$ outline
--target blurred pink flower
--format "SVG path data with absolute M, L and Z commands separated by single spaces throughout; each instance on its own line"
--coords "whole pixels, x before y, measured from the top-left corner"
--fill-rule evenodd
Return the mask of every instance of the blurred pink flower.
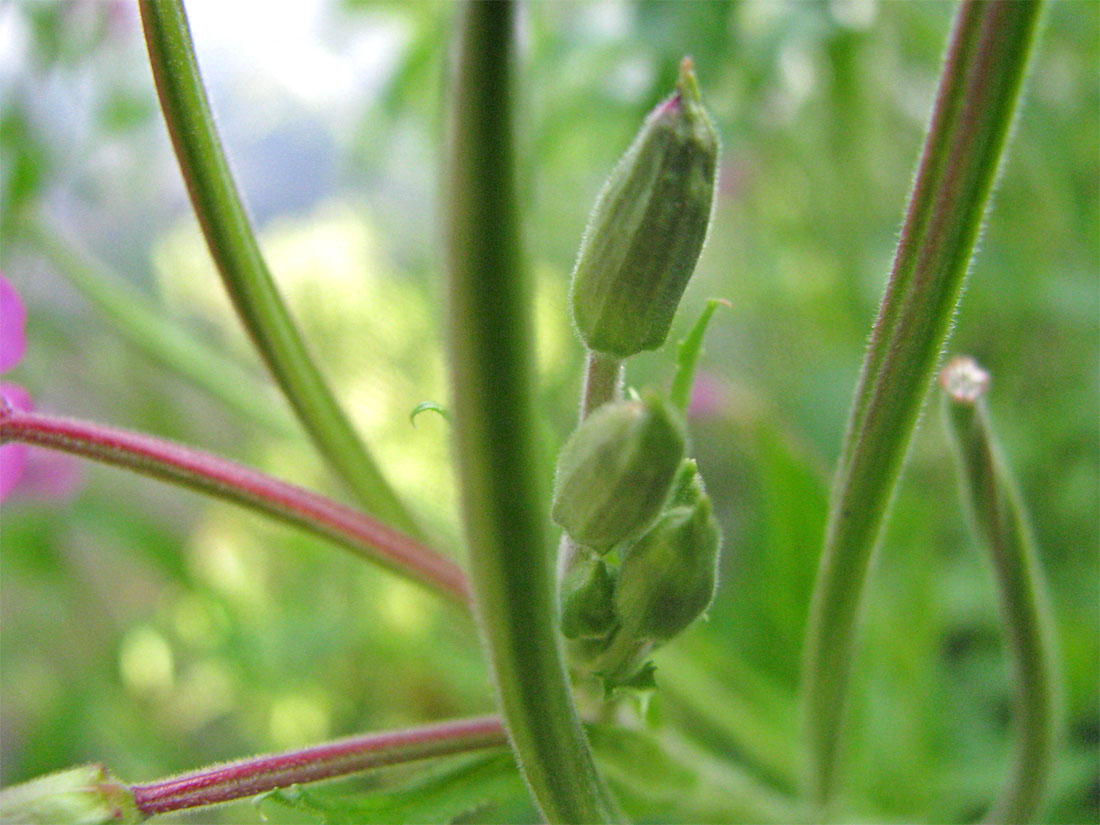
M 711 373 L 702 372 L 697 376 L 693 389 L 688 414 L 692 417 L 702 418 L 719 416 L 727 412 L 729 401 L 729 390 L 725 383 L 719 378 Z
M 14 368 L 22 358 L 26 349 L 26 309 L 14 287 L 0 271 L 0 373 Z M 5 444 L 0 447 L 0 501 L 5 500 L 25 472 L 28 456 L 28 448 L 21 444 Z M 18 409 L 28 410 L 34 408 L 28 392 L 18 385 L 0 382 L 0 403 Z
M 0 501 L 4 501 L 18 484 L 22 492 L 36 498 L 61 499 L 72 497 L 79 485 L 79 467 L 71 457 L 42 450 L 32 450 L 25 444 L 0 444 Z M 0 271 L 0 372 L 6 372 L 17 365 L 26 352 L 26 309 L 19 295 L 8 279 Z M 35 406 L 28 391 L 17 384 L 0 382 L 0 407 L 31 412 Z

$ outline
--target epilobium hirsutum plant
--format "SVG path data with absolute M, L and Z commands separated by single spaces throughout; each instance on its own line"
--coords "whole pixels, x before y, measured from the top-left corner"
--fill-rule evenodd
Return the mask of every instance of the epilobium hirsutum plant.
M 0 404 L 0 440 L 6 445 L 36 445 L 146 474 L 267 515 L 338 544 L 440 596 L 473 621 L 489 663 L 496 714 L 361 735 L 137 784 L 123 782 L 101 765 L 70 768 L 0 792 L 0 822 L 124 823 L 249 797 L 327 822 L 509 821 L 539 818 L 552 822 L 841 820 L 880 814 L 858 791 L 841 795 L 847 687 L 863 589 L 915 425 L 943 348 L 1006 144 L 1040 12 L 1037 2 L 963 2 L 959 9 L 893 269 L 871 340 L 842 449 L 806 634 L 801 735 L 767 734 L 765 719 L 794 707 L 789 698 L 763 704 L 759 719 L 721 703 L 750 699 L 707 681 L 693 694 L 733 742 L 702 748 L 643 708 L 684 676 L 671 657 L 713 606 L 720 569 L 738 569 L 738 536 L 723 540 L 718 485 L 705 483 L 686 421 L 705 330 L 721 301 L 712 299 L 681 343 L 673 366 L 663 351 L 654 357 L 670 380 L 629 385 L 627 361 L 666 344 L 711 228 L 720 161 L 718 131 L 705 107 L 693 61 L 684 57 L 672 93 L 653 108 L 598 195 L 576 258 L 570 289 L 571 320 L 586 352 L 579 422 L 557 452 L 556 473 L 539 443 L 531 281 L 524 254 L 515 126 L 519 106 L 516 4 L 467 1 L 458 15 L 448 106 L 444 199 L 447 338 L 451 399 L 444 407 L 454 438 L 466 565 L 435 549 L 411 507 L 384 474 L 339 403 L 273 279 L 221 147 L 180 0 L 140 0 L 141 19 L 160 106 L 203 237 L 241 321 L 316 450 L 357 498 L 358 509 L 214 455 L 161 438 Z M 1022 503 L 991 432 L 977 365 L 955 362 L 944 372 L 947 418 L 957 450 L 965 507 L 993 562 L 1017 678 L 1017 764 L 987 820 L 1017 823 L 1035 818 L 1051 768 L 1056 728 L 1056 656 L 1039 560 Z M 122 289 L 30 209 L 6 219 L 99 305 L 126 338 L 233 409 L 285 434 L 293 423 L 256 400 L 250 378 L 224 356 Z M 338 797 L 298 786 L 398 765 L 417 766 L 411 777 L 380 772 L 367 787 Z M 4 346 L 24 347 L 22 328 Z

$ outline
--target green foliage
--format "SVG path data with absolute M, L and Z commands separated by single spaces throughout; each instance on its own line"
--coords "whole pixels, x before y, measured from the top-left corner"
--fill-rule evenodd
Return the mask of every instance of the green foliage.
M 730 299 L 711 325 L 688 420 L 693 449 L 728 542 L 709 619 L 660 652 L 648 738 L 687 746 L 687 765 L 738 771 L 773 794 L 792 791 L 798 767 L 795 695 L 809 597 L 845 415 L 897 236 L 952 11 L 946 3 L 700 3 L 527 4 L 519 158 L 527 255 L 535 278 L 539 429 L 555 447 L 575 428 L 580 350 L 568 327 L 568 281 L 589 205 L 647 111 L 673 86 L 679 58 L 690 52 L 723 148 L 712 231 L 669 337 L 683 339 L 709 294 Z M 289 529 L 107 469 L 89 468 L 73 502 L 5 501 L 0 539 L 1 785 L 95 758 L 135 782 L 246 753 L 306 744 L 330 736 L 490 710 L 490 686 L 472 624 L 410 587 Z M 349 55 L 359 34 L 391 31 L 376 72 L 359 66 L 346 94 L 337 73 L 301 96 L 253 52 L 239 62 L 202 59 L 227 148 L 279 283 L 335 388 L 396 488 L 415 505 L 435 542 L 457 557 L 449 425 L 435 416 L 407 417 L 421 398 L 446 398 L 436 218 L 444 65 L 454 21 L 450 3 L 344 3 L 327 11 L 319 33 L 264 34 L 283 65 L 318 41 L 324 54 Z M 267 432 L 208 398 L 118 340 L 7 221 L 18 204 L 40 205 L 174 321 L 255 372 L 194 229 L 162 125 L 154 119 L 121 127 L 113 99 L 155 99 L 135 19 L 123 4 L 123 26 L 100 25 L 114 4 L 9 3 L 19 64 L 4 75 L 0 113 L 0 266 L 25 294 L 31 314 L 31 351 L 11 379 L 30 387 L 41 406 L 197 443 L 305 485 L 339 493 L 303 438 Z M 1095 822 L 1100 625 L 1097 359 L 1100 355 L 1099 214 L 1100 8 L 1074 0 L 1049 6 L 1010 152 L 949 347 L 976 355 L 996 377 L 989 402 L 1032 518 L 1062 653 L 1066 721 L 1042 822 Z M 1012 690 L 993 580 L 950 496 L 954 482 L 946 437 L 933 416 L 924 416 L 869 585 L 853 684 L 847 781 L 852 818 L 964 822 L 979 816 L 1010 771 Z M 599 761 L 635 821 L 758 821 L 733 783 L 694 814 L 663 778 L 685 776 L 645 750 L 609 760 L 593 732 Z M 628 382 L 636 387 L 668 381 L 669 348 L 632 360 Z M 247 803 L 204 811 L 204 822 L 259 822 Z M 260 811 L 279 821 L 311 822 L 317 818 L 268 800 Z M 355 803 L 359 785 L 307 792 Z M 160 655 L 160 669 L 134 670 L 142 649 Z M 627 791 L 631 777 L 644 778 L 654 794 Z M 200 49 L 218 32 L 195 26 Z M 234 30 L 237 50 L 253 36 Z M 541 477 L 554 474 L 549 449 Z
M 526 787 L 510 754 L 497 754 L 490 756 L 458 759 L 452 764 L 424 769 L 410 779 L 379 790 L 349 795 L 345 787 L 336 792 L 325 789 L 306 789 L 298 786 L 267 794 L 255 801 L 262 814 L 278 806 L 309 816 L 309 820 L 327 825 L 414 825 L 427 822 L 456 824 L 467 822 L 492 823 L 521 823 L 538 821 L 536 813 L 530 803 Z

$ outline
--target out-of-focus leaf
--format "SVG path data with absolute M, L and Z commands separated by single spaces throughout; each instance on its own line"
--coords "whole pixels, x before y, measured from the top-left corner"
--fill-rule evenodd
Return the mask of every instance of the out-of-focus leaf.
M 721 822 L 788 822 L 797 819 L 796 807 L 774 792 L 734 768 L 705 760 L 699 753 L 669 747 L 657 736 L 648 732 L 607 725 L 596 725 L 589 728 L 588 733 L 599 762 L 617 797 L 632 821 Z
M 507 822 L 512 823 L 537 821 L 537 815 L 529 800 L 528 792 L 510 753 L 469 758 L 440 769 L 430 769 L 401 787 L 362 794 L 339 794 L 324 790 L 308 790 L 298 786 L 273 792 L 256 801 L 258 805 L 275 804 L 313 816 L 324 825 L 398 825 L 405 823 Z

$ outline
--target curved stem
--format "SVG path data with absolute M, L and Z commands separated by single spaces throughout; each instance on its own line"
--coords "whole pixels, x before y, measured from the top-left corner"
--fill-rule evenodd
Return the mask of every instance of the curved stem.
M 1039 9 L 1038 2 L 983 2 L 968 0 L 959 9 L 921 162 L 890 281 L 872 337 L 837 474 L 822 557 L 810 612 L 804 667 L 803 704 L 809 754 L 808 789 L 812 802 L 826 806 L 835 792 L 839 745 L 856 621 L 869 566 L 936 361 L 944 343 L 983 218 L 1025 73 Z
M 295 751 L 248 758 L 130 788 L 138 809 L 145 818 L 152 815 L 227 802 L 294 785 L 345 776 L 369 769 L 468 752 L 506 746 L 507 740 L 498 716 L 455 721 L 392 732 L 350 737 Z
M 241 319 L 282 390 L 319 449 L 370 512 L 410 532 L 419 532 L 413 517 L 382 474 L 314 362 L 267 268 L 224 154 L 203 85 L 181 0 L 141 0 L 140 8 L 151 65 L 161 105 L 179 164 L 212 257 Z
M 1014 658 L 1018 736 L 1016 764 L 999 799 L 984 818 L 987 823 L 1021 823 L 1033 820 L 1050 772 L 1055 739 L 1056 709 L 1054 630 L 1045 585 L 1026 511 L 994 436 L 983 396 L 985 381 L 974 386 L 977 392 L 952 392 L 953 374 L 985 375 L 970 359 L 956 359 L 944 369 L 945 419 L 954 444 L 960 478 L 960 491 L 975 535 L 988 549 L 996 572 L 1007 639 Z
M 155 437 L 88 422 L 17 410 L 4 405 L 0 409 L 0 442 L 15 441 L 71 453 L 116 466 L 123 467 L 229 501 L 302 528 L 336 542 L 366 558 L 414 580 L 429 585 L 463 604 L 468 598 L 468 586 L 461 567 L 426 546 L 371 517 L 322 496 L 219 457 Z
M 544 816 L 551 822 L 608 822 L 612 816 L 610 798 L 600 779 L 574 706 L 557 629 L 556 588 L 547 530 L 549 504 L 533 434 L 537 432 L 532 402 L 533 360 L 530 345 L 531 314 L 528 285 L 521 262 L 512 129 L 512 34 L 514 7 L 510 2 L 467 2 L 464 7 L 450 137 L 447 244 L 451 367 L 456 448 L 475 604 L 510 737 L 521 768 Z

